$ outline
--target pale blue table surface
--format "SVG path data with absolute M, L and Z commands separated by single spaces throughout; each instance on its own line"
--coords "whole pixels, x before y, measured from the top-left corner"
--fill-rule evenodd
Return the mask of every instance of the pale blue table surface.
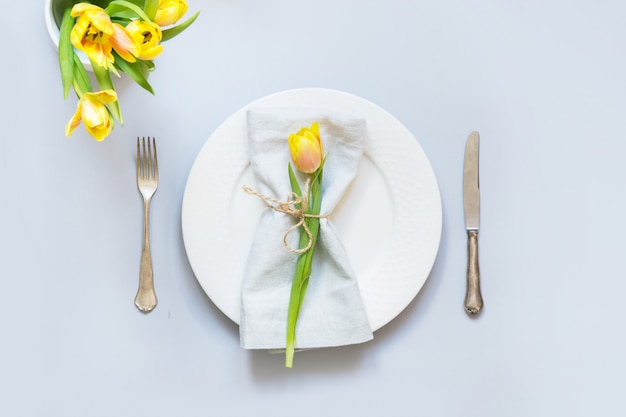
M 354 1 L 211 1 L 189 0 L 190 11 L 202 10 L 191 29 L 169 43 L 150 78 L 157 95 L 152 96 L 124 78 L 118 87 L 125 120 L 102 144 L 92 140 L 81 127 L 68 140 L 63 129 L 75 109 L 75 99 L 63 100 L 56 53 L 43 24 L 43 1 L 13 2 L 2 24 L 0 175 L 0 415 L 61 417 L 112 416 L 236 416 L 403 415 L 483 417 L 625 415 L 626 337 L 624 331 L 626 227 L 626 124 L 626 3 L 617 1 Z M 278 91 L 303 87 L 333 88 L 358 95 L 388 110 L 410 130 L 428 155 L 438 179 L 443 207 L 443 229 L 439 255 L 426 285 L 408 308 L 365 345 L 308 352 L 298 356 L 294 370 L 282 368 L 283 356 L 240 349 L 237 326 L 224 316 L 201 289 L 187 260 L 180 227 L 181 203 L 187 176 L 198 151 L 224 119 L 251 101 Z M 471 130 L 480 130 L 482 211 L 480 255 L 485 310 L 472 321 L 463 311 L 466 259 L 461 186 L 464 142 Z M 154 134 L 159 141 L 161 180 L 152 208 L 152 246 L 159 305 L 150 315 L 142 315 L 133 304 L 139 266 L 142 202 L 135 186 L 135 137 Z

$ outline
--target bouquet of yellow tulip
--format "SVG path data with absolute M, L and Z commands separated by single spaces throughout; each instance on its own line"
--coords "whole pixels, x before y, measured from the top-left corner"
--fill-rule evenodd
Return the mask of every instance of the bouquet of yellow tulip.
M 153 60 L 160 55 L 163 49 L 162 43 L 176 36 L 192 24 L 198 16 L 199 11 L 182 23 L 175 25 L 189 9 L 185 0 L 95 0 L 91 2 L 71 2 L 64 11 L 60 28 L 59 49 L 59 58 L 64 94 L 66 99 L 72 87 L 79 99 L 76 111 L 66 126 L 66 136 L 70 136 L 82 120 L 88 133 L 97 140 L 101 141 L 110 134 L 114 124 L 114 118 L 123 125 L 121 112 L 111 73 L 119 77 L 121 72 L 125 73 L 139 85 L 154 95 L 153 89 L 147 80 L 148 75 L 155 67 Z M 84 52 L 89 59 L 99 89 L 94 91 L 89 75 L 77 54 L 77 50 Z
M 301 219 L 303 231 L 300 236 L 299 249 L 292 251 L 299 254 L 292 284 L 288 310 L 286 348 L 286 367 L 292 368 L 296 339 L 296 324 L 306 291 L 310 275 L 313 256 L 319 230 L 320 217 L 323 166 L 325 159 L 318 123 L 313 123 L 310 128 L 303 128 L 297 133 L 289 134 L 288 143 L 293 162 L 298 170 L 306 175 L 307 179 L 303 191 L 290 163 L 287 168 L 292 191 L 295 195 L 300 196 L 297 209 L 302 213 Z

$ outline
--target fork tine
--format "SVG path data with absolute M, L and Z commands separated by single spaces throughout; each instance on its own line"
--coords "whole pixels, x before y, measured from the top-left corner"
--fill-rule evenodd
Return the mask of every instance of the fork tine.
M 140 139 L 141 138 L 137 137 L 137 178 L 139 179 L 141 174 L 140 163 L 141 163 L 140 158 Z
M 152 154 L 152 149 L 150 141 L 150 137 L 148 137 L 147 140 L 148 146 L 147 151 L 148 155 L 147 159 L 148 163 L 148 173 L 147 178 L 149 179 L 153 179 L 154 177 L 153 172 L 154 166 Z
M 150 143 L 148 137 L 148 151 L 146 151 L 146 141 L 144 136 L 143 138 L 143 178 L 146 179 L 150 177 L 150 160 L 149 156 L 150 152 L 149 149 Z
M 142 178 L 144 179 L 149 178 L 148 174 L 149 164 L 149 159 L 147 158 L 146 143 L 146 138 L 142 136 L 143 145 L 142 151 L 143 150 L 142 156 L 143 158 L 143 174 Z M 149 140 L 148 143 L 149 145 Z
M 155 139 L 153 136 L 153 141 L 154 157 L 153 161 L 154 169 L 154 179 L 158 181 L 158 167 L 157 152 Z
M 137 178 L 142 179 L 153 179 L 158 181 L 158 164 L 156 144 L 155 138 L 147 137 L 147 142 L 145 137 L 141 138 L 137 137 Z

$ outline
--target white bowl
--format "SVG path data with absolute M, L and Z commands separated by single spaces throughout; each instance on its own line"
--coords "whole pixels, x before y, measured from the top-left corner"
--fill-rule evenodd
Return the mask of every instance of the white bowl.
M 55 0 L 45 0 L 44 7 L 44 18 L 49 35 L 56 49 L 58 50 L 60 34 L 60 31 L 54 18 L 53 7 L 52 7 Z M 76 51 L 77 54 L 80 60 L 88 71 L 92 71 L 91 64 L 88 57 L 81 51 Z

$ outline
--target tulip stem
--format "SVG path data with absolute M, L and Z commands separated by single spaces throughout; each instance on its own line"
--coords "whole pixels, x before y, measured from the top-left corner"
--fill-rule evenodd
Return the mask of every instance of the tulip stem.
M 286 359 L 285 366 L 289 368 L 293 367 L 293 359 L 295 351 L 296 337 L 296 327 L 298 318 L 304 298 L 307 289 L 312 268 L 312 261 L 319 230 L 319 225 L 320 221 L 319 217 L 307 217 L 305 221 L 311 233 L 311 245 L 310 249 L 299 256 L 297 262 L 292 285 L 288 310 L 286 352 Z M 321 208 L 321 199 L 322 165 L 312 176 L 309 190 L 305 190 L 309 195 L 309 206 L 304 208 L 306 214 L 319 215 Z M 296 179 L 291 166 L 289 166 L 289 174 L 293 192 L 302 195 L 301 189 Z M 309 242 L 309 237 L 302 232 L 300 236 L 299 248 L 305 248 Z

